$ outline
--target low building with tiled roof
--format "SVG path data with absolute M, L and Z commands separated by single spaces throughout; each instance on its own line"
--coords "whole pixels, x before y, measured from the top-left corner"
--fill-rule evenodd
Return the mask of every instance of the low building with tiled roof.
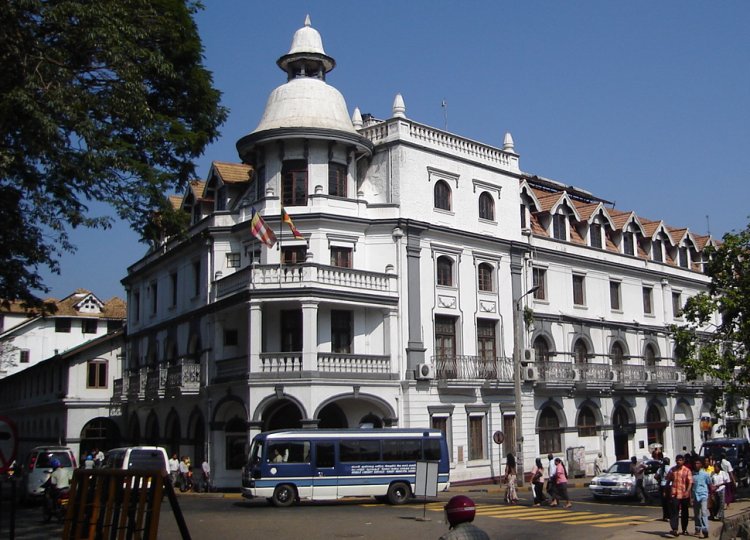
M 52 299 L 44 300 L 51 308 L 44 314 L 24 309 L 16 303 L 10 303 L 8 308 L 0 307 L 0 313 L 4 322 L 0 340 L 2 348 L 3 361 L 0 365 L 0 378 L 19 372 L 37 363 L 121 328 L 126 318 L 126 303 L 116 296 L 104 302 L 87 289 L 79 289 L 60 300 Z

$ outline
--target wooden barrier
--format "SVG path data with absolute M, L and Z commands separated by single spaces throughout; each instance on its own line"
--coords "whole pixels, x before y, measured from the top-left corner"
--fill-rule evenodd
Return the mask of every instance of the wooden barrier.
M 70 489 L 69 505 L 66 514 L 62 538 L 66 539 L 155 540 L 158 536 L 160 512 L 163 498 L 167 495 L 183 539 L 189 540 L 190 536 L 176 498 L 173 487 L 166 474 L 160 471 L 147 470 L 91 469 L 80 469 L 75 471 Z

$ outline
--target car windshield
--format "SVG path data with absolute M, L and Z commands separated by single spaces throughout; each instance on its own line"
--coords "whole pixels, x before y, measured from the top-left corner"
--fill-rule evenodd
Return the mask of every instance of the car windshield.
M 610 466 L 609 469 L 605 472 L 609 473 L 626 474 L 630 474 L 630 462 L 617 462 Z

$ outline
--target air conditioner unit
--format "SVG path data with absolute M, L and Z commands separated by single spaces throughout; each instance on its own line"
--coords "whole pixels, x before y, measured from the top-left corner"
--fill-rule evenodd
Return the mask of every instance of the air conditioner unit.
M 609 379 L 610 381 L 614 383 L 621 382 L 622 376 L 620 371 L 618 370 L 610 370 Z
M 532 348 L 527 348 L 523 350 L 522 361 L 522 363 L 531 363 L 535 362 L 535 350 Z
M 539 380 L 539 369 L 535 366 L 524 366 L 522 369 L 522 373 L 524 381 L 530 382 L 534 382 Z
M 435 378 L 435 370 L 433 365 L 424 363 L 417 364 L 416 373 L 416 380 L 429 380 Z

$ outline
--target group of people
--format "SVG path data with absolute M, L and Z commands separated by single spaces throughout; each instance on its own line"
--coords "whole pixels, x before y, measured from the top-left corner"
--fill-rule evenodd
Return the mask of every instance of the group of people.
M 203 491 L 207 492 L 212 490 L 210 470 L 210 466 L 206 459 L 202 462 L 200 470 L 200 476 L 197 483 L 194 482 L 193 468 L 191 458 L 185 455 L 178 459 L 177 454 L 174 452 L 168 462 L 170 477 L 173 485 L 183 491 Z
M 101 467 L 103 464 L 105 456 L 103 451 L 99 449 L 95 448 L 90 451 L 84 454 L 83 458 L 81 461 L 81 466 L 86 469 L 92 469 Z
M 550 453 L 547 457 L 548 463 L 544 465 L 541 458 L 536 458 L 534 466 L 531 471 L 531 485 L 533 497 L 533 506 L 538 507 L 544 504 L 549 504 L 549 506 L 557 506 L 564 500 L 564 508 L 571 508 L 572 504 L 568 492 L 568 471 L 562 459 Z M 545 493 L 545 482 L 546 484 L 546 496 Z
M 732 464 L 723 453 L 716 461 L 711 456 L 703 457 L 688 452 L 676 456 L 675 465 L 671 466 L 669 458 L 661 456 L 660 460 L 662 464 L 656 476 L 660 484 L 662 503 L 663 520 L 670 522 L 671 529 L 666 537 L 677 537 L 681 532 L 688 535 L 689 509 L 692 504 L 695 528 L 694 535 L 705 538 L 709 536 L 709 520 L 723 520 L 724 512 L 734 500 L 736 481 Z

